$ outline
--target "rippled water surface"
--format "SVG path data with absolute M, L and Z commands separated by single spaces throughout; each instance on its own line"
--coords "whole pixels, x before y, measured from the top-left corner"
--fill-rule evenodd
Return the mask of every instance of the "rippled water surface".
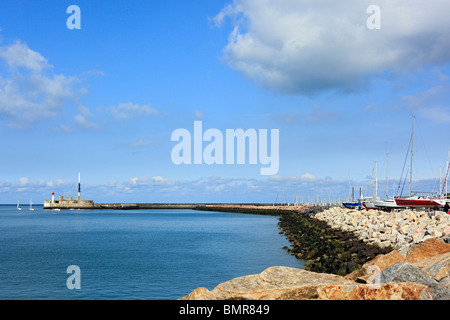
M 44 211 L 41 206 L 35 206 L 35 211 L 29 211 L 26 206 L 19 212 L 15 206 L 0 206 L 0 299 L 142 299 L 159 300 L 176 299 L 187 294 L 197 287 L 214 288 L 217 284 L 243 275 L 259 273 L 270 266 L 286 266 L 302 268 L 303 264 L 281 248 L 289 245 L 288 239 L 278 234 L 277 217 L 184 210 L 143 210 L 121 211 L 98 210 L 88 211 Z M 71 274 L 66 273 L 67 267 L 72 265 L 79 266 L 81 290 L 68 290 L 66 283 Z

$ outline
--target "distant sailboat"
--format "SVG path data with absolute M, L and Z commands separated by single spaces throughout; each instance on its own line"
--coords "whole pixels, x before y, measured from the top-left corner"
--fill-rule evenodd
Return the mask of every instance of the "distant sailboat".
M 32 200 L 30 200 L 30 206 L 29 210 L 32 211 L 34 211 L 34 208 L 32 208 Z
M 19 204 L 19 200 L 18 199 L 17 206 L 17 210 L 22 210 L 22 209 Z

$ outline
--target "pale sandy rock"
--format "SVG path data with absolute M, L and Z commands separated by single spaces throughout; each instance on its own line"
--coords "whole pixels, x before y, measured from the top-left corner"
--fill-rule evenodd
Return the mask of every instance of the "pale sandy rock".
M 413 283 L 391 283 L 371 285 L 357 283 L 339 276 L 310 272 L 299 269 L 284 267 L 272 267 L 267 269 L 260 274 L 241 277 L 223 283 L 210 291 L 205 288 L 198 288 L 179 300 L 307 300 L 315 299 L 322 300 L 426 300 L 432 299 L 433 293 L 428 287 Z
M 412 283 L 391 283 L 374 285 L 360 284 L 355 283 L 350 285 L 339 285 L 323 287 L 318 290 L 318 298 L 322 300 L 433 300 L 434 295 L 431 289 L 424 285 Z
M 369 277 L 373 275 L 373 272 L 380 272 L 390 266 L 400 262 L 405 262 L 407 261 L 405 257 L 396 251 L 395 250 L 385 255 L 379 255 L 373 259 L 364 264 L 361 269 L 355 271 L 346 276 L 347 279 L 364 283 L 367 283 Z
M 412 264 L 429 275 L 432 276 L 435 280 L 449 288 L 447 278 L 445 281 L 444 279 L 449 277 L 450 273 L 450 252 L 449 252 L 423 259 Z
M 400 262 L 389 267 L 385 269 L 379 274 L 380 278 L 379 283 L 404 282 L 411 283 L 415 283 L 424 285 L 428 287 L 432 290 L 433 300 L 446 300 L 450 299 L 450 290 L 438 282 L 429 275 L 418 268 L 412 264 L 407 262 Z
M 427 258 L 431 257 L 445 253 L 450 252 L 450 244 L 445 243 L 442 241 L 433 238 L 426 241 L 418 245 L 413 245 L 409 250 L 406 257 L 408 261 L 413 263 L 421 260 Z
M 240 277 L 220 284 L 210 292 L 203 288 L 194 290 L 192 293 L 181 299 L 206 299 L 225 300 L 234 299 L 257 300 L 291 300 L 314 299 L 318 297 L 317 291 L 320 287 L 339 284 L 351 284 L 351 281 L 339 276 L 329 274 L 315 273 L 300 269 L 285 267 L 272 267 L 265 270 L 260 274 Z

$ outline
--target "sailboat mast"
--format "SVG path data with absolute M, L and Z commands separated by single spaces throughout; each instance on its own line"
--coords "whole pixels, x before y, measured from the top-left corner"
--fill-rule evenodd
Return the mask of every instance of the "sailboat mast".
M 412 174 L 413 156 L 413 146 L 414 134 L 414 130 L 415 116 L 413 116 L 413 126 L 412 130 L 411 145 L 411 151 L 410 168 L 410 173 L 409 190 L 409 195 L 411 198 L 412 194 Z
M 349 171 L 349 201 L 351 201 L 351 188 L 350 173 L 350 169 Z
M 446 180 L 448 176 L 448 172 L 450 168 L 450 151 L 448 151 L 449 159 L 447 162 L 447 171 Z M 446 200 L 448 197 L 448 193 L 447 189 L 448 183 L 446 185 L 446 198 L 445 196 Z
M 441 194 L 443 194 L 444 192 L 444 188 L 445 186 L 445 196 L 446 197 L 443 197 L 447 199 L 448 197 L 447 184 L 448 186 L 447 180 L 450 168 L 450 164 L 449 161 L 446 161 L 446 165 L 447 169 L 444 181 L 444 184 L 442 188 Z M 450 157 L 450 151 L 449 153 L 449 159 Z
M 377 177 L 377 161 L 375 161 L 375 198 L 377 198 L 377 190 L 378 186 Z
M 389 157 L 389 153 L 387 153 L 387 158 L 386 163 L 387 161 L 386 174 L 386 199 L 390 198 L 388 196 L 388 167 Z
M 375 183 L 374 185 L 375 177 L 375 168 L 374 166 L 372 173 L 372 200 L 374 200 L 375 196 Z

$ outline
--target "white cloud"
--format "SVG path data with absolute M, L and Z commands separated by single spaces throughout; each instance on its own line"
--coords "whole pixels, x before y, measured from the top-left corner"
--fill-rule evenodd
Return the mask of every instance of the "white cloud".
M 136 117 L 141 116 L 150 116 L 158 114 L 157 110 L 153 108 L 149 105 L 144 105 L 134 104 L 130 102 L 126 103 L 121 103 L 117 106 L 113 106 L 108 108 L 108 110 L 116 120 L 125 120 Z
M 48 72 L 52 67 L 43 56 L 39 53 L 30 49 L 27 45 L 20 42 L 17 42 L 8 46 L 0 47 L 0 60 L 3 60 L 9 67 L 9 74 L 5 77 L 0 75 L 0 116 L 7 120 L 10 127 L 20 128 L 27 127 L 32 124 L 44 120 L 54 118 L 63 112 L 66 102 L 76 102 L 76 95 L 77 91 L 75 86 L 79 82 L 78 78 L 61 74 L 55 74 Z
M 93 116 L 92 115 L 91 111 L 86 107 L 82 105 L 78 105 L 78 109 L 80 113 L 74 116 L 75 122 L 77 125 L 85 129 L 90 129 L 97 130 L 103 128 L 98 124 L 93 122 L 89 119 Z
M 435 121 L 440 122 L 450 122 L 450 107 L 446 106 L 431 106 L 433 107 L 429 107 L 426 111 L 424 110 L 422 114 L 426 117 Z
M 301 182 L 310 182 L 318 180 L 318 178 L 314 175 L 310 173 L 306 173 L 299 176 L 284 176 L 274 175 L 269 178 L 270 180 L 277 181 L 282 181 Z
M 14 188 L 19 192 L 43 192 L 49 194 L 51 188 L 55 188 L 62 189 L 69 187 L 71 187 L 73 183 L 65 180 L 59 179 L 47 181 L 44 179 L 42 179 L 35 181 L 28 177 L 20 177 L 16 184 L 8 184 L 8 190 Z
M 309 172 L 298 176 L 274 176 L 262 179 L 207 177 L 191 180 L 171 180 L 161 176 L 145 177 L 134 177 L 126 181 L 111 180 L 104 183 L 93 185 L 84 185 L 84 197 L 100 202 L 184 202 L 188 203 L 213 202 L 252 203 L 259 202 L 263 203 L 304 201 L 309 202 L 316 202 L 319 198 L 323 201 L 335 201 L 347 199 L 348 195 L 348 179 L 319 178 Z M 0 200 L 6 203 L 12 203 L 16 198 L 32 197 L 35 203 L 50 198 L 52 191 L 57 194 L 68 195 L 76 194 L 76 185 L 73 181 L 57 180 L 47 181 L 43 179 L 35 181 L 27 177 L 23 177 L 15 183 L 0 180 Z M 416 180 L 415 185 L 421 190 L 434 190 L 436 183 L 435 179 Z M 358 186 L 366 186 L 368 181 L 352 181 L 356 192 Z M 384 190 L 379 190 L 380 195 Z M 378 185 L 383 186 L 382 182 Z
M 155 143 L 153 141 L 149 140 L 138 140 L 140 141 L 136 141 L 129 144 L 130 147 L 134 149 L 146 148 L 151 146 Z
M 450 86 L 442 85 L 437 85 L 439 86 L 432 87 L 424 91 L 411 95 L 406 95 L 400 98 L 405 107 L 415 113 L 417 113 L 424 117 L 431 119 L 438 122 L 450 122 L 450 100 L 449 98 Z
M 331 89 L 346 91 L 356 90 L 365 86 L 372 76 L 388 71 L 399 72 L 409 71 L 435 64 L 444 64 L 450 62 L 450 20 L 447 13 L 450 9 L 450 1 L 438 0 L 431 2 L 423 0 L 381 0 L 376 3 L 381 9 L 381 30 L 369 30 L 365 24 L 370 15 L 365 11 L 374 1 L 349 0 L 344 2 L 332 0 L 234 0 L 232 4 L 228 5 L 211 20 L 218 26 L 222 26 L 226 18 L 231 18 L 233 30 L 223 51 L 225 60 L 231 67 L 257 83 L 282 92 L 310 94 Z
M 287 124 L 292 125 L 308 125 L 331 120 L 336 118 L 340 114 L 336 111 L 333 111 L 325 109 L 319 105 L 314 105 L 310 111 L 302 110 L 295 110 L 287 113 L 273 114 L 267 114 L 265 115 L 271 118 L 278 118 Z
M 16 41 L 15 43 L 9 46 L 0 48 L 0 57 L 3 58 L 10 67 L 22 67 L 32 71 L 41 72 L 43 69 L 51 67 L 48 63 L 47 59 L 45 58 L 39 53 L 30 49 L 27 45 L 20 42 L 21 41 Z
M 31 182 L 30 178 L 26 177 L 23 177 L 19 178 L 19 186 L 26 186 L 30 184 Z
M 153 181 L 156 183 L 164 183 L 168 181 L 164 178 L 160 176 L 156 176 L 152 178 L 152 182 Z
M 130 186 L 151 186 L 163 184 L 171 184 L 171 181 L 168 180 L 160 176 L 156 176 L 151 178 L 147 177 L 135 177 L 131 178 L 128 182 L 125 183 L 125 185 Z
M 73 131 L 73 129 L 72 128 L 66 125 L 62 124 L 57 128 L 56 128 L 52 130 L 56 132 L 60 132 L 69 133 Z
M 111 187 L 116 187 L 118 182 L 118 180 L 116 179 L 115 179 L 108 181 L 108 183 L 106 185 L 106 186 Z
M 61 179 L 59 179 L 55 180 L 46 182 L 46 186 L 51 187 L 61 187 L 70 185 L 74 182 L 69 182 L 65 180 Z
M 300 178 L 302 181 L 313 181 L 317 180 L 317 177 L 312 174 L 308 173 L 301 175 Z

